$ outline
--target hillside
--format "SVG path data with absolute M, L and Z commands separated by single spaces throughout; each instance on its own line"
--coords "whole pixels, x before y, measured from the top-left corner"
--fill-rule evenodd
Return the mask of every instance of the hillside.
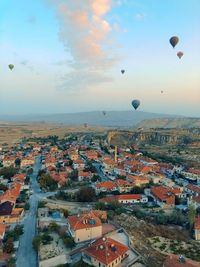
M 179 117 L 175 116 L 163 114 L 151 113 L 139 111 L 107 111 L 105 117 L 101 111 L 94 111 L 92 112 L 70 113 L 63 114 L 29 115 L 0 115 L 0 121 L 19 122 L 36 122 L 57 123 L 61 123 L 65 125 L 82 125 L 85 123 L 92 126 L 115 127 L 132 127 L 144 120 L 163 118 Z
M 138 128 L 147 128 L 145 129 L 154 128 L 200 128 L 200 118 L 182 118 L 178 117 L 180 118 L 160 118 L 144 120 L 140 122 L 140 123 L 135 126 Z

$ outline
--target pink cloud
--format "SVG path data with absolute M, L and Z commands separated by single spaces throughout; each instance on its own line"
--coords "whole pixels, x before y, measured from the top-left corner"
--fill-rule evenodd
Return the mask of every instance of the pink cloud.
M 75 71 L 82 69 L 85 74 L 85 69 L 90 70 L 105 71 L 105 68 L 110 69 L 116 60 L 111 54 L 110 44 L 109 39 L 109 34 L 112 30 L 111 26 L 104 16 L 111 10 L 112 6 L 112 0 L 78 0 L 74 1 L 64 0 L 54 1 L 52 3 L 56 9 L 57 14 L 60 25 L 60 37 L 67 51 L 71 53 L 74 61 L 73 67 Z M 104 48 L 107 47 L 108 49 Z

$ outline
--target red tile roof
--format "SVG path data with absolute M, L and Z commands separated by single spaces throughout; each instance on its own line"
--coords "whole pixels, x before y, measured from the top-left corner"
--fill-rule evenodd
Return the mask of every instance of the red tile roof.
M 3 236 L 6 230 L 6 226 L 7 228 L 6 224 L 0 223 L 0 236 Z
M 200 187 L 192 184 L 189 184 L 185 187 L 192 191 L 197 193 L 200 194 Z
M 74 231 L 77 230 L 88 228 L 92 228 L 94 227 L 101 226 L 102 224 L 100 219 L 95 215 L 93 211 L 88 212 L 90 213 L 85 213 L 78 215 L 70 216 L 68 217 L 68 221 L 70 225 L 70 226 Z M 91 223 L 91 221 L 92 220 L 96 223 Z
M 200 169 L 189 169 L 188 172 L 198 175 L 200 175 Z
M 173 202 L 175 201 L 175 197 L 173 192 L 171 188 L 162 186 L 155 186 L 157 187 L 152 187 L 151 189 L 151 193 L 157 198 L 162 201 L 167 200 L 171 200 Z M 173 204 L 175 203 L 170 203 Z
M 129 249 L 129 248 L 113 239 L 109 238 L 101 238 L 90 245 L 88 248 L 84 249 L 83 250 L 84 253 L 96 259 L 100 262 L 106 265 L 108 265 L 126 253 Z
M 105 181 L 107 182 L 103 182 L 96 184 L 97 189 L 98 188 L 105 188 L 109 190 L 111 190 L 115 188 L 116 186 L 114 182 L 110 181 Z

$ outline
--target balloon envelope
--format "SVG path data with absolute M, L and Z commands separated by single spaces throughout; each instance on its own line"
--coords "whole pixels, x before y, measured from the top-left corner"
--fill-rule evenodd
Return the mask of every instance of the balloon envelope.
M 132 101 L 132 106 L 133 106 L 135 110 L 139 107 L 140 103 L 140 101 L 136 99 Z
M 177 55 L 179 58 L 180 60 L 184 54 L 183 52 L 179 51 L 177 54 Z
M 11 71 L 14 67 L 14 65 L 13 64 L 9 64 L 8 66 Z
M 169 41 L 173 48 L 178 44 L 179 40 L 180 39 L 176 36 L 172 36 L 174 37 L 171 37 Z
M 124 74 L 125 72 L 125 70 L 121 70 L 121 73 Z

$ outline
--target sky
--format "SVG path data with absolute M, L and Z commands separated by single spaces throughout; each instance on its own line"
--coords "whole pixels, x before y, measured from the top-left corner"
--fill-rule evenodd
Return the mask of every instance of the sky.
M 138 98 L 141 102 L 139 110 L 143 111 L 170 114 L 184 115 L 192 117 L 200 117 L 200 15 L 200 0 L 51 0 L 36 0 L 32 1 L 22 0 L 0 0 L 0 114 L 71 113 L 98 110 L 132 110 L 131 101 Z M 170 45 L 169 40 L 170 36 L 179 36 L 179 42 L 175 48 Z M 180 60 L 176 55 L 178 51 L 183 51 L 184 55 Z M 12 71 L 7 67 L 13 63 L 15 67 Z M 123 68 L 125 73 L 121 74 Z

